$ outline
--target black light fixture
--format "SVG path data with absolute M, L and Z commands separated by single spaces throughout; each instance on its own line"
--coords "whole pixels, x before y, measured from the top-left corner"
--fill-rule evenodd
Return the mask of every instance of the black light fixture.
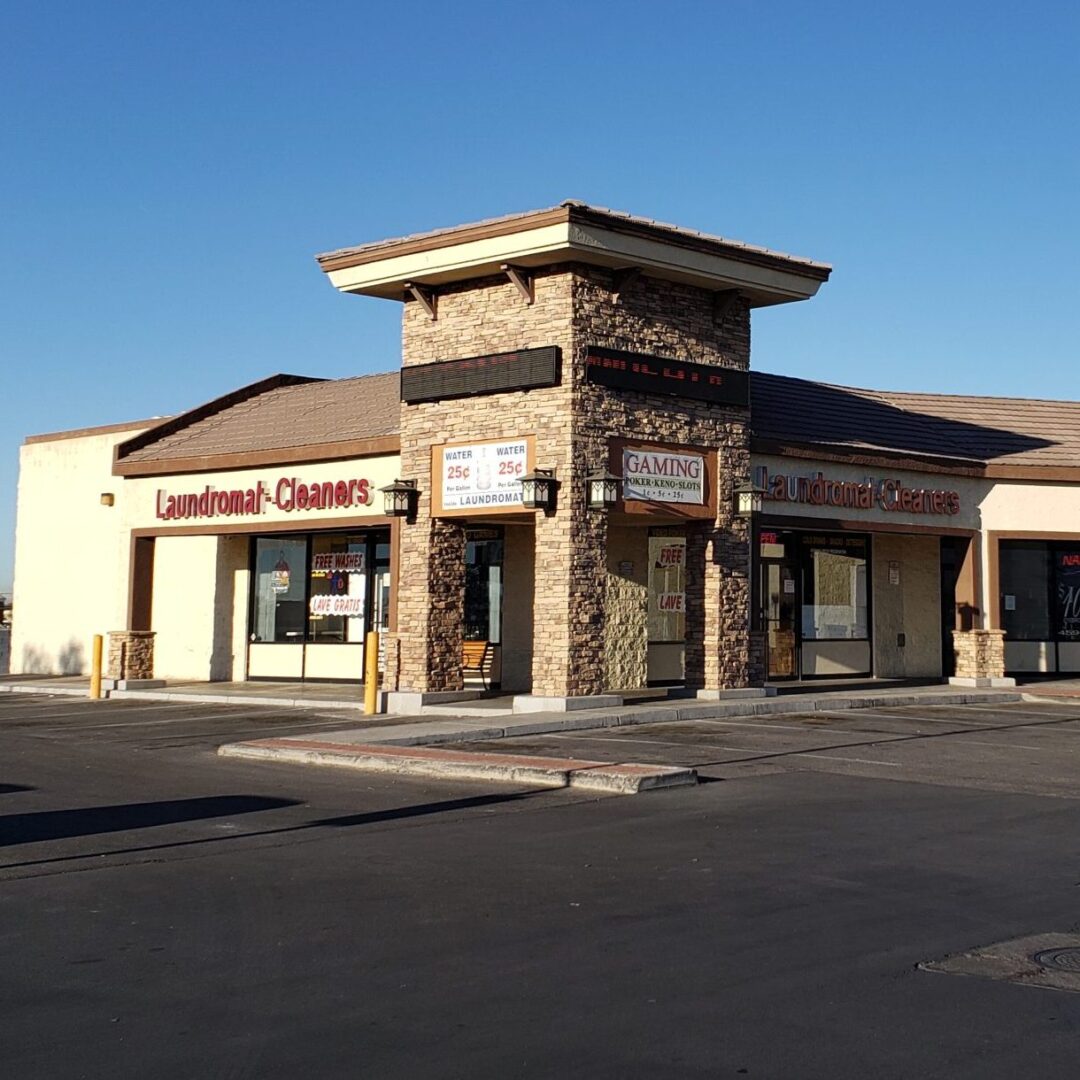
M 543 469 L 537 468 L 521 478 L 522 492 L 522 504 L 526 509 L 541 510 L 548 512 L 554 511 L 556 492 L 559 483 L 555 478 L 555 471 L 551 469 Z
M 750 479 L 737 484 L 734 490 L 736 498 L 736 514 L 740 517 L 748 518 L 762 511 L 765 489 L 757 486 Z
M 415 516 L 419 497 L 419 491 L 415 480 L 396 479 L 393 483 L 380 489 L 384 496 L 384 511 L 387 516 L 410 518 Z
M 587 487 L 587 504 L 590 509 L 604 510 L 609 509 L 618 501 L 621 493 L 621 478 L 613 475 L 606 470 L 591 474 L 586 477 Z

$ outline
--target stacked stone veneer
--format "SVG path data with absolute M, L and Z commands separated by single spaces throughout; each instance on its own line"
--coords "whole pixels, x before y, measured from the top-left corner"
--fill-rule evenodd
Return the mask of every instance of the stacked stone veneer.
M 965 631 L 953 631 L 952 636 L 955 659 L 955 677 L 961 679 L 999 679 L 1004 677 L 1005 668 L 1004 631 L 995 629 L 974 629 Z
M 107 677 L 114 679 L 140 680 L 153 678 L 154 650 L 154 631 L 117 631 L 108 633 Z
M 702 403 L 685 398 L 610 390 L 584 383 L 584 356 L 589 344 L 725 367 L 748 369 L 750 357 L 750 318 L 748 305 L 739 299 L 718 322 L 715 316 L 715 297 L 708 291 L 644 276 L 616 294 L 612 274 L 591 268 L 574 275 L 579 334 L 577 375 L 580 381 L 577 435 L 584 452 L 594 461 L 604 457 L 610 437 L 624 437 L 717 451 L 716 487 L 717 519 L 710 521 L 697 520 L 687 526 L 686 683 L 695 688 L 733 688 L 756 684 L 763 680 L 761 649 L 754 649 L 749 632 L 749 542 L 747 522 L 734 515 L 733 486 L 749 474 L 749 409 Z
M 749 471 L 748 410 L 602 388 L 585 383 L 585 355 L 590 344 L 746 369 L 749 362 L 749 309 L 741 300 L 717 323 L 712 292 L 644 277 L 617 292 L 611 272 L 570 264 L 545 269 L 534 278 L 534 302 L 527 305 L 515 285 L 501 277 L 471 281 L 439 292 L 435 321 L 415 300 L 404 303 L 403 364 L 408 365 L 551 345 L 562 349 L 562 382 L 556 387 L 401 407 L 401 476 L 418 479 L 422 491 L 416 520 L 402 529 L 398 580 L 397 689 L 432 692 L 459 689 L 462 630 L 464 526 L 460 519 L 431 519 L 432 447 L 447 442 L 473 442 L 535 434 L 537 467 L 554 468 L 561 484 L 556 514 L 535 513 L 532 693 L 557 696 L 593 695 L 606 689 L 605 642 L 607 514 L 586 509 L 585 475 L 608 463 L 609 440 L 620 436 L 718 451 L 717 520 L 688 526 L 687 677 L 691 685 L 714 688 L 743 686 L 761 679 L 748 633 L 747 531 L 744 522 L 732 516 L 732 485 Z

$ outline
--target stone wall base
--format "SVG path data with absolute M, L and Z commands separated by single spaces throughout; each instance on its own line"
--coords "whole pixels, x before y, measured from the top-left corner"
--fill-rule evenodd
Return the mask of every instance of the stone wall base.
M 955 679 L 1004 679 L 1004 631 L 995 629 L 974 629 L 970 630 L 954 630 L 952 634 L 955 662 Z M 970 685 L 965 682 L 958 685 Z
M 129 630 L 108 632 L 108 653 L 106 674 L 112 680 L 153 680 L 154 646 L 155 633 L 151 631 L 142 631 Z
M 989 677 L 985 678 L 965 677 L 949 677 L 948 684 L 965 687 L 986 688 L 1013 687 L 1017 684 L 1014 677 Z

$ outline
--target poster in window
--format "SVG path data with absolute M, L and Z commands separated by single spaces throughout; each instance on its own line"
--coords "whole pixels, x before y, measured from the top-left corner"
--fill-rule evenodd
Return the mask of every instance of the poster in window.
M 1058 638 L 1065 640 L 1080 640 L 1080 550 L 1073 551 L 1060 551 L 1057 556 Z
M 270 581 L 272 592 L 279 594 L 289 592 L 291 573 L 290 566 L 282 552 L 270 575 Z
M 685 593 L 686 541 L 684 537 L 654 536 L 648 539 L 649 561 L 647 620 L 648 642 L 682 642 L 685 637 Z

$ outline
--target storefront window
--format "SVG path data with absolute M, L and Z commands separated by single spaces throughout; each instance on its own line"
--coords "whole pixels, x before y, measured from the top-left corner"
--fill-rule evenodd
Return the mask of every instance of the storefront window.
M 1050 621 L 1049 589 L 1051 568 L 1049 546 L 1042 542 L 1011 542 L 1000 544 L 1000 584 L 1002 596 L 1002 625 L 1008 639 L 1015 641 L 1045 641 L 1053 637 Z
M 648 639 L 650 643 L 681 642 L 685 639 L 686 541 L 684 537 L 649 536 L 648 621 Z
M 475 529 L 466 531 L 464 619 L 464 640 L 501 642 L 503 539 L 501 529 Z
M 807 640 L 868 640 L 867 567 L 867 540 L 861 537 L 818 537 L 809 535 L 802 538 L 802 639 Z
M 363 644 L 367 629 L 388 630 L 390 622 L 390 544 L 383 539 L 385 532 L 319 533 L 297 536 L 264 536 L 254 538 L 253 572 L 254 582 L 250 638 L 253 643 Z
M 252 640 L 258 642 L 303 642 L 305 629 L 306 541 L 301 537 L 270 537 L 257 539 L 255 550 L 255 596 L 252 635 Z
M 313 642 L 360 643 L 364 638 L 367 591 L 367 538 L 362 535 L 316 534 L 311 538 L 310 579 L 308 604 L 309 622 L 309 640 Z
M 1058 547 L 1055 551 L 1056 590 L 1056 632 L 1059 640 L 1068 641 L 1080 641 L 1080 546 L 1066 548 Z

